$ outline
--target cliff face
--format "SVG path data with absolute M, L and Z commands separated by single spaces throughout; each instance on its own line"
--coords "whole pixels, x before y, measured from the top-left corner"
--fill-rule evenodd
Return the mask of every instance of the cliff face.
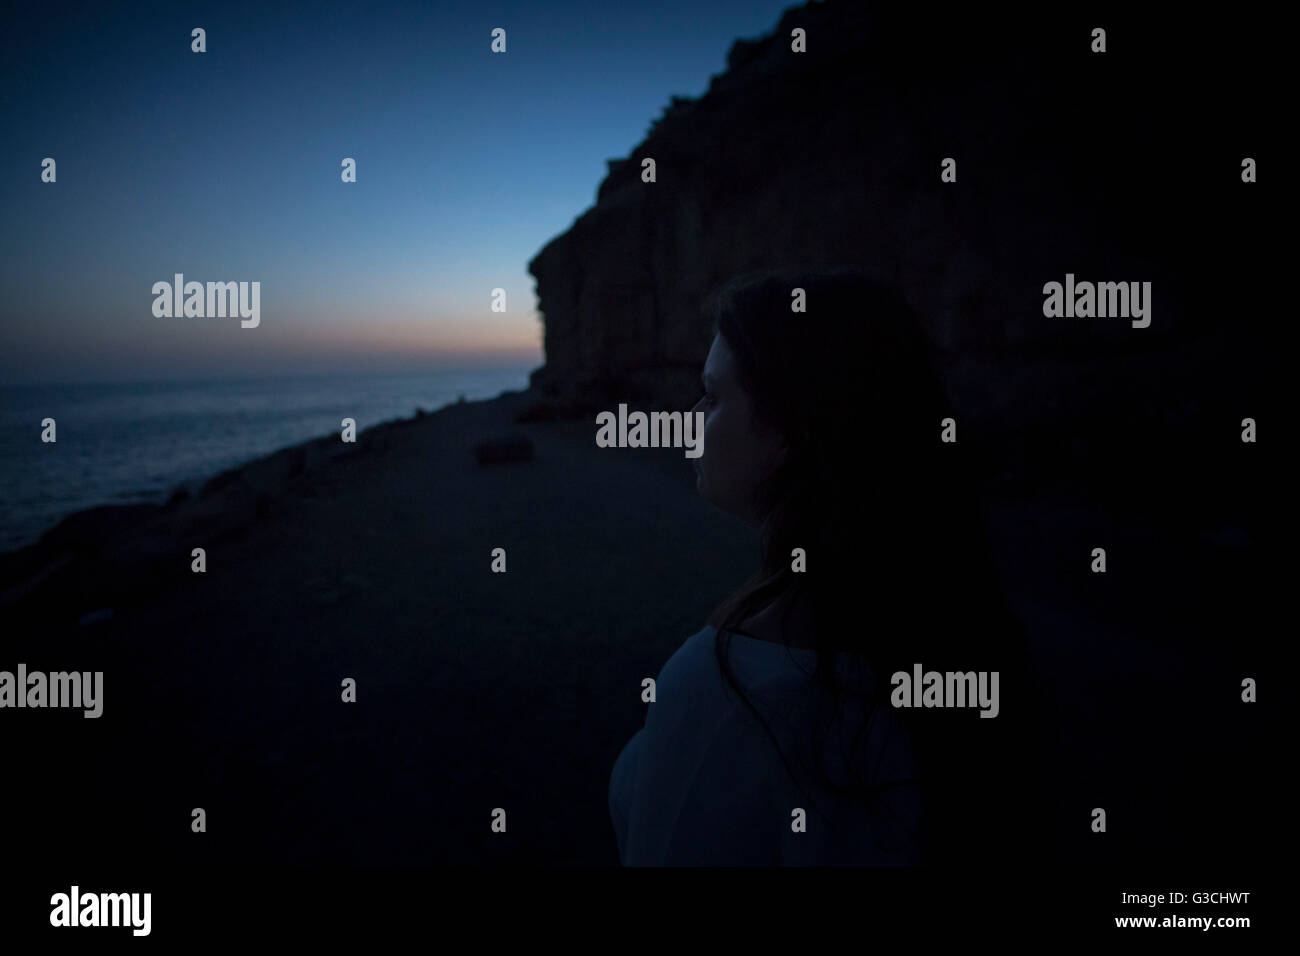
M 699 100 L 677 98 L 628 157 L 611 161 L 596 204 L 530 261 L 544 318 L 546 363 L 532 381 L 551 404 L 577 411 L 629 401 L 688 407 L 698 395 L 698 374 L 713 333 L 699 317 L 700 301 L 716 286 L 744 271 L 788 265 L 854 265 L 894 282 L 927 318 L 933 339 L 952 356 L 998 364 L 1051 353 L 1068 357 L 1130 350 L 1186 337 L 1206 326 L 1213 290 L 1189 288 L 1185 279 L 1210 259 L 1221 273 L 1254 254 L 1247 248 L 1210 250 L 1194 228 L 1241 203 L 1240 163 L 1250 141 L 1232 142 L 1230 109 L 1211 109 L 1213 82 L 1190 37 L 1182 44 L 1166 24 L 1140 24 L 1131 16 L 1111 22 L 1106 54 L 1090 52 L 1092 22 L 1040 13 L 1002 24 L 982 9 L 965 21 L 924 9 L 885 15 L 857 3 L 817 3 L 788 10 L 771 36 L 733 44 L 727 66 Z M 1123 319 L 1048 319 L 1043 314 L 1043 283 L 1064 280 L 1067 272 L 1089 281 L 1152 281 L 1155 293 L 1152 327 L 1136 331 Z M 1225 138 L 1213 155 L 1192 147 L 1191 132 L 1210 121 Z M 941 164 L 947 156 L 957 160 L 956 182 L 941 182 Z M 808 53 L 791 52 L 791 30 L 805 29 Z M 658 182 L 641 182 L 641 160 L 655 159 Z M 1188 310 L 1191 300 L 1207 309 L 1199 317 Z

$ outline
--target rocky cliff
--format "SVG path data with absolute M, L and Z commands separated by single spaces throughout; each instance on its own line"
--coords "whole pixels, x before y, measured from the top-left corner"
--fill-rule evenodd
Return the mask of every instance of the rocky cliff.
M 584 411 L 622 400 L 688 407 L 698 395 L 697 377 L 713 333 L 698 315 L 708 291 L 742 271 L 786 265 L 855 265 L 897 283 L 928 319 L 966 413 L 987 418 L 1014 403 L 1019 414 L 1089 412 L 1093 401 L 1129 402 L 1129 389 L 1088 388 L 1100 373 L 1082 371 L 1078 359 L 1149 354 L 1213 329 L 1229 302 L 1242 333 L 1253 301 L 1234 284 L 1261 249 L 1244 229 L 1229 240 L 1223 226 L 1257 214 L 1257 197 L 1241 182 L 1240 163 L 1258 144 L 1224 66 L 1217 71 L 1191 24 L 1139 21 L 1137 13 L 1094 20 L 1065 13 L 1023 14 L 1003 22 L 984 8 L 960 16 L 918 5 L 887 14 L 858 3 L 825 2 L 788 9 L 770 36 L 736 42 L 705 95 L 695 100 L 676 97 L 627 158 L 611 160 L 596 203 L 530 261 L 544 318 L 546 364 L 532 380 L 553 410 Z M 1043 316 L 1043 285 L 1068 274 L 1092 281 L 1152 281 L 1154 305 L 1152 326 L 1138 331 L 1122 320 L 1050 319 Z M 989 378 L 1013 379 L 1054 356 L 1048 402 L 1026 402 L 988 387 Z M 1095 26 L 1107 27 L 1107 52 L 1091 51 Z M 956 159 L 956 182 L 941 182 L 941 162 Z M 794 29 L 805 30 L 807 53 L 791 51 Z M 641 181 L 646 156 L 657 165 L 657 182 Z

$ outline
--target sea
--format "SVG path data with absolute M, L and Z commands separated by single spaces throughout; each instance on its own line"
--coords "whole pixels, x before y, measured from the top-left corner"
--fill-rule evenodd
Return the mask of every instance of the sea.
M 0 386 L 0 553 L 32 543 L 71 512 L 103 504 L 162 503 L 181 485 L 193 491 L 216 473 L 315 437 L 339 433 L 342 418 L 355 418 L 358 433 L 375 423 L 413 416 L 419 407 L 429 412 L 461 400 L 486 399 L 527 387 L 531 365 L 511 368 L 441 371 L 422 374 L 307 375 L 180 382 Z M 43 443 L 41 421 L 54 418 L 57 442 Z

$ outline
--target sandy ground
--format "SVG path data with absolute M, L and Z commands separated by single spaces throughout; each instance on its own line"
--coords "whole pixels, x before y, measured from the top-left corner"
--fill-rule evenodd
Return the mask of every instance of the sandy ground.
M 512 426 L 518 396 L 487 403 L 467 403 L 409 425 L 388 448 L 336 462 L 242 536 L 208 552 L 208 572 L 61 640 L 62 654 L 24 640 L 29 668 L 103 667 L 106 715 L 95 722 L 44 712 L 42 728 L 100 773 L 98 798 L 115 807 L 115 832 L 98 834 L 107 844 L 138 844 L 169 859 L 253 859 L 290 862 L 467 863 L 512 859 L 564 864 L 617 862 L 607 808 L 608 773 L 619 750 L 645 718 L 639 688 L 748 571 L 757 549 L 745 528 L 696 497 L 693 473 L 681 450 L 600 450 L 587 422 Z M 480 467 L 470 451 L 475 440 L 504 430 L 523 430 L 535 443 L 535 461 Z M 190 810 L 199 805 L 209 814 L 206 839 L 189 832 Z M 493 835 L 488 824 L 494 807 L 507 809 L 508 835 Z M 347 676 L 357 681 L 357 703 L 342 703 L 340 683 Z M 506 548 L 507 573 L 490 573 L 491 551 Z M 60 788 L 48 779 L 29 793 L 53 798 Z
M 614 865 L 618 860 L 606 803 L 609 773 L 618 751 L 645 718 L 639 689 L 758 560 L 753 534 L 697 497 L 691 466 L 680 450 L 596 448 L 591 422 L 511 423 L 528 398 L 518 393 L 490 402 L 461 404 L 404 426 L 366 451 L 311 471 L 245 532 L 209 545 L 206 574 L 189 574 L 81 626 L 46 627 L 39 607 L 5 614 L 6 668 L 104 670 L 104 717 L 92 721 L 67 712 L 6 712 L 7 763 L 24 782 L 5 813 L 17 845 L 70 847 L 77 859 L 207 863 Z M 1185 528 L 1181 537 L 1062 499 L 991 502 L 997 551 L 1014 603 L 1029 626 L 1038 669 L 1056 704 L 1055 749 L 1031 755 L 1062 826 L 1042 839 L 1063 862 L 1206 859 L 1253 838 L 1241 773 L 1258 774 L 1264 717 L 1238 703 L 1240 676 L 1260 661 L 1232 596 L 1250 568 Z M 482 467 L 470 452 L 475 440 L 513 429 L 533 439 L 535 461 Z M 1117 572 L 1103 579 L 1086 574 L 1088 548 L 1107 541 Z M 1102 844 L 1086 826 L 1093 806 L 1107 806 L 1117 838 Z M 508 572 L 491 574 L 491 551 L 506 548 Z M 507 834 L 490 832 L 492 810 L 507 810 Z M 194 807 L 207 811 L 207 834 L 189 830 Z M 342 679 L 357 681 L 357 703 L 340 701 Z M 1214 828 L 1202 826 L 1207 807 L 1218 813 Z

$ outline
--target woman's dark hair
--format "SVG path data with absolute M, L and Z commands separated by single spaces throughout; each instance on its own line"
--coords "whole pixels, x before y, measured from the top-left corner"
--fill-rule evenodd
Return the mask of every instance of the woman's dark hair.
M 934 352 L 919 315 L 895 292 L 855 268 L 809 272 L 773 271 L 743 275 L 711 293 L 701 310 L 737 359 L 741 383 L 759 417 L 782 431 L 790 448 L 784 462 L 758 489 L 761 566 L 708 620 L 717 630 L 716 652 L 722 672 L 782 750 L 766 719 L 737 681 L 727 659 L 731 633 L 782 595 L 806 602 L 813 616 L 817 663 L 812 678 L 829 692 L 834 721 L 852 696 L 867 714 L 890 704 L 891 676 L 898 671 L 999 671 L 999 714 L 980 719 L 977 708 L 896 708 L 914 746 L 923 811 L 922 862 L 986 864 L 990 850 L 1005 856 L 1033 816 L 1019 771 L 1031 758 L 1023 732 L 1035 721 L 1024 630 L 1002 596 L 963 442 L 942 442 L 943 419 L 955 417 L 936 370 Z M 872 780 L 859 751 L 868 725 L 862 722 L 843 758 L 855 774 L 845 783 L 819 767 L 821 784 L 844 797 L 870 803 L 890 783 Z M 870 681 L 846 680 L 833 661 L 838 650 L 866 663 Z M 792 550 L 806 554 L 806 570 L 792 570 Z M 801 289 L 806 311 L 791 310 Z

